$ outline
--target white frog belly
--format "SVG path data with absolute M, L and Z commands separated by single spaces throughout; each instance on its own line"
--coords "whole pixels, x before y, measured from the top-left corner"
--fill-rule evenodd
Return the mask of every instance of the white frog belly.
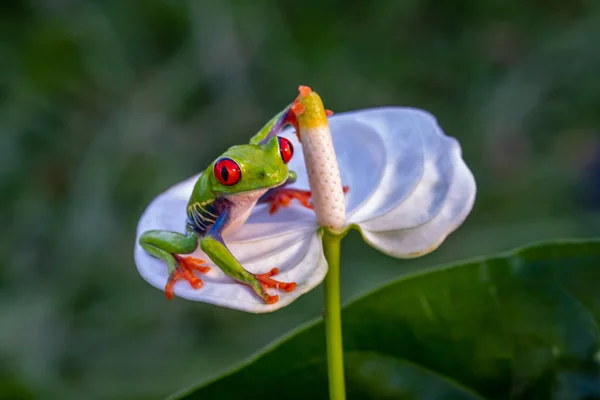
M 266 193 L 268 189 L 260 189 L 233 195 L 227 197 L 233 204 L 229 210 L 230 216 L 228 224 L 223 230 L 223 235 L 237 231 L 247 220 L 260 197 Z

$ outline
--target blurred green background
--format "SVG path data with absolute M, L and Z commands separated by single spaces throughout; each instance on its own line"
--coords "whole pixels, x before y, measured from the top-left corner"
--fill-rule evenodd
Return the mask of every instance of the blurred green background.
M 466 161 L 476 175 L 479 191 L 475 207 L 465 224 L 431 255 L 412 261 L 393 260 L 367 247 L 354 232 L 345 240 L 343 252 L 343 297 L 348 300 L 392 278 L 421 268 L 547 239 L 598 235 L 600 228 L 600 2 L 594 0 L 556 1 L 461 0 L 447 3 L 429 0 L 327 1 L 235 1 L 11 0 L 0 4 L 0 293 L 0 398 L 159 398 L 228 367 L 303 321 L 320 316 L 322 307 L 320 287 L 281 311 L 266 315 L 252 315 L 179 299 L 170 301 L 139 277 L 132 259 L 136 222 L 148 202 L 165 188 L 201 170 L 228 146 L 243 142 L 295 96 L 298 84 L 309 85 L 321 94 L 328 108 L 338 112 L 383 105 L 403 105 L 427 109 L 436 115 L 445 131 L 461 141 Z

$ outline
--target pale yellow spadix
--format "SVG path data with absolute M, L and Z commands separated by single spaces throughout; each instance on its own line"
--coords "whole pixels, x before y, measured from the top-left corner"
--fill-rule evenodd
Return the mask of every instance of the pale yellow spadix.
M 306 86 L 301 86 L 297 101 L 305 108 L 298 116 L 298 127 L 305 159 L 305 163 L 312 196 L 312 201 L 319 225 L 335 231 L 343 231 L 345 224 L 345 211 L 344 194 L 340 174 L 329 127 L 325 108 L 319 95 Z

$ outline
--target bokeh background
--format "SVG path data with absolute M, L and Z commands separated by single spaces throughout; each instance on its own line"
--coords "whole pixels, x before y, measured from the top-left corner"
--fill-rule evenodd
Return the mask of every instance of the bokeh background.
M 353 233 L 345 240 L 343 251 L 343 298 L 348 300 L 402 274 L 443 263 L 508 249 L 539 240 L 598 235 L 600 221 L 600 2 L 593 0 L 545 1 L 461 0 L 450 2 L 423 0 L 334 1 L 330 0 L 277 1 L 63 0 L 13 0 L 0 3 L 0 398 L 106 398 L 133 399 L 160 398 L 232 365 L 295 326 L 322 313 L 321 289 L 315 290 L 283 310 L 267 315 L 253 315 L 177 299 L 170 302 L 138 276 L 132 259 L 136 222 L 148 202 L 165 188 L 201 170 L 228 146 L 244 142 L 296 95 L 298 84 L 309 85 L 321 94 L 329 108 L 339 112 L 384 105 L 403 105 L 427 109 L 436 115 L 447 133 L 458 138 L 479 185 L 479 194 L 471 217 L 435 253 L 414 261 L 393 260 L 370 249 Z

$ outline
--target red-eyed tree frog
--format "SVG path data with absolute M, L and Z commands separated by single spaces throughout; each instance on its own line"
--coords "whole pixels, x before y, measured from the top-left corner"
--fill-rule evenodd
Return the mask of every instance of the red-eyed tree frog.
M 140 236 L 139 243 L 148 254 L 167 262 L 169 278 L 165 288 L 166 297 L 170 299 L 174 296 L 174 282 L 183 279 L 196 289 L 201 288 L 203 283 L 193 272 L 207 273 L 210 268 L 200 260 L 186 255 L 194 252 L 199 244 L 202 250 L 227 276 L 240 283 L 249 286 L 266 304 L 277 303 L 279 296 L 267 294 L 267 287 L 290 292 L 295 289 L 297 283 L 276 281 L 271 277 L 279 272 L 275 267 L 267 274 L 253 274 L 246 270 L 231 253 L 222 238 L 223 232 L 237 230 L 247 219 L 256 203 L 271 203 L 271 214 L 281 206 L 287 206 L 294 197 L 305 207 L 312 208 L 310 201 L 310 192 L 285 187 L 296 180 L 296 173 L 288 170 L 287 163 L 291 160 L 294 151 L 292 143 L 285 138 L 277 136 L 288 123 L 297 127 L 297 115 L 304 110 L 298 102 L 294 102 L 274 117 L 246 144 L 231 147 L 207 167 L 197 180 L 187 206 L 186 234 L 161 230 L 146 231 Z

